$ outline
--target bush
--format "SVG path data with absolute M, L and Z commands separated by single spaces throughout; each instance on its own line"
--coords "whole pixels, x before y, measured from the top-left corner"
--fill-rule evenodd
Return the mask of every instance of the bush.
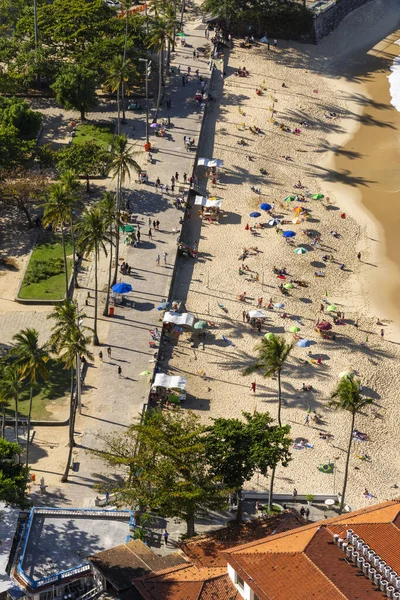
M 64 271 L 64 266 L 63 259 L 59 258 L 54 260 L 45 261 L 37 260 L 33 261 L 30 267 L 29 273 L 26 274 L 25 280 L 26 284 L 38 283 L 43 280 L 48 279 L 48 278 L 61 273 Z

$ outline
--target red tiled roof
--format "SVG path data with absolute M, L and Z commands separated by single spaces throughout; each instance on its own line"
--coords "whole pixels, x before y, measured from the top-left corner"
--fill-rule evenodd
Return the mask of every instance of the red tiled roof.
M 196 569 L 197 573 L 193 573 L 193 566 L 179 571 L 179 578 L 162 576 L 151 576 L 135 583 L 136 588 L 144 600 L 239 600 L 240 596 L 231 581 L 227 573 L 226 569 Z M 185 575 L 187 569 L 188 572 L 186 578 Z M 173 574 L 177 576 L 178 572 Z M 219 570 L 218 574 L 214 573 Z
M 362 539 L 395 571 L 400 571 L 400 534 L 399 523 L 400 503 L 398 499 L 383 504 L 325 520 L 322 524 L 313 523 L 296 530 L 278 534 L 234 548 L 222 553 L 235 570 L 248 584 L 261 600 L 357 600 L 371 600 L 384 598 L 382 593 L 362 572 L 356 565 L 347 559 L 343 552 L 333 541 L 334 532 L 345 538 L 347 529 L 351 529 Z

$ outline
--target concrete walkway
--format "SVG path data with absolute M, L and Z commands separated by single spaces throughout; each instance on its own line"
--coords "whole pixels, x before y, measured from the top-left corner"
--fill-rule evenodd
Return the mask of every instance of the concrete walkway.
M 59 483 L 62 459 L 54 466 L 51 451 L 32 466 L 32 472 L 37 472 L 37 480 L 44 474 L 47 487 L 47 494 L 40 497 L 34 492 L 35 501 L 45 504 L 86 507 L 93 506 L 97 491 L 92 487 L 114 475 L 106 472 L 102 461 L 92 457 L 88 450 L 101 447 L 102 443 L 98 435 L 115 431 L 122 432 L 139 417 L 149 392 L 149 377 L 138 375 L 145 370 L 153 371 L 153 351 L 149 346 L 150 336 L 149 331 L 160 324 L 158 306 L 162 300 L 168 296 L 176 253 L 176 234 L 172 230 L 179 227 L 179 218 L 184 214 L 173 206 L 173 196 L 156 192 L 154 182 L 158 176 L 162 183 L 171 186 L 171 176 L 179 172 L 179 183 L 174 190 L 177 196 L 180 187 L 189 188 L 183 182 L 183 173 L 191 174 L 195 152 L 186 152 L 183 139 L 185 135 L 193 136 L 197 144 L 203 114 L 196 107 L 194 97 L 199 85 L 194 74 L 197 68 L 203 77 L 210 77 L 207 60 L 193 58 L 193 49 L 204 45 L 204 27 L 194 20 L 185 27 L 187 47 L 177 49 L 171 65 L 180 67 L 181 73 L 185 73 L 190 65 L 192 76 L 184 87 L 176 67 L 165 92 L 173 104 L 169 112 L 171 127 L 166 138 L 158 138 L 151 134 L 151 141 L 154 146 L 153 164 L 147 164 L 144 153 L 137 156 L 138 163 L 148 171 L 149 185 L 136 184 L 133 177 L 124 194 L 124 200 L 129 203 L 141 226 L 141 244 L 136 248 L 126 246 L 121 239 L 120 257 L 134 268 L 133 276 L 120 276 L 120 280 L 131 283 L 134 291 L 127 296 L 135 301 L 135 308 L 116 307 L 114 319 L 102 317 L 107 279 L 108 258 L 102 257 L 99 269 L 99 334 L 101 348 L 94 348 L 95 360 L 89 367 L 85 381 L 82 416 L 78 416 L 76 424 L 78 446 L 74 452 L 74 470 L 67 485 Z M 90 306 L 85 305 L 88 290 L 93 298 L 94 279 L 93 261 L 84 261 L 84 270 L 80 277 L 81 288 L 75 293 L 78 303 L 89 317 L 93 317 L 93 300 L 89 300 Z M 127 113 L 127 122 L 123 127 L 123 132 L 141 151 L 145 140 L 145 113 Z M 60 439 L 60 431 L 51 427 L 38 429 L 41 439 Z M 149 220 L 160 220 L 160 230 L 153 233 L 153 240 L 148 237 Z M 159 119 L 168 115 L 164 103 L 159 114 Z M 107 346 L 112 348 L 111 359 L 107 358 Z M 156 255 L 161 257 L 160 266 L 156 266 Z M 103 353 L 103 362 L 97 357 L 100 349 Z M 122 377 L 118 377 L 118 366 L 122 367 Z M 167 255 L 166 265 L 163 260 L 164 251 Z M 67 453 L 64 438 L 65 458 Z M 93 325 L 90 318 L 87 325 Z

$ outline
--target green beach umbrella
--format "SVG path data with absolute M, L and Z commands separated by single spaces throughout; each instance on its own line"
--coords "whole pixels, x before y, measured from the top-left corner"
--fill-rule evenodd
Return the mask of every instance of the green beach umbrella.
M 180 32 L 176 34 L 176 37 L 187 37 L 188 35 L 188 34 L 181 32 Z
M 337 311 L 337 309 L 336 305 L 332 304 L 333 305 L 329 305 L 327 309 L 328 312 L 332 312 Z
M 317 200 L 325 198 L 324 197 L 324 195 L 320 193 L 319 193 L 312 195 L 312 198 Z
M 144 371 L 139 374 L 140 376 L 151 375 L 151 372 L 149 371 Z
M 208 326 L 207 322 L 203 321 L 199 321 L 194 324 L 194 329 L 199 330 L 203 330 L 208 328 Z
M 133 232 L 135 231 L 135 227 L 132 225 L 126 224 L 128 225 L 124 225 L 120 226 L 120 231 L 127 233 Z
M 276 336 L 271 332 L 264 334 L 264 338 L 268 340 L 271 340 Z
M 289 330 L 290 332 L 295 333 L 300 331 L 300 328 L 297 326 L 292 326 Z
M 290 195 L 288 196 L 283 200 L 289 202 L 291 201 L 294 201 L 296 198 L 296 196 L 294 195 Z
M 283 287 L 286 289 L 291 289 L 295 287 L 292 283 L 287 283 L 286 285 L 285 283 Z
M 294 249 L 294 252 L 299 255 L 303 255 L 307 253 L 307 250 L 305 248 L 301 247 Z

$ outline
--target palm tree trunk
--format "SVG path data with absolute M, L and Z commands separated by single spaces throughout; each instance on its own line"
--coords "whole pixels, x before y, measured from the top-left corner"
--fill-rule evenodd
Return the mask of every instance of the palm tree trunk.
M 159 74 L 158 91 L 156 107 L 155 115 L 155 119 L 156 121 L 158 117 L 159 105 L 160 107 L 162 89 L 163 73 L 164 66 L 163 65 L 164 59 L 163 61 L 164 53 L 164 42 L 163 40 L 159 53 Z
M 68 277 L 67 258 L 66 253 L 65 236 L 64 229 L 62 225 L 62 236 L 63 256 L 65 274 L 66 292 L 66 297 L 68 297 L 68 287 L 69 289 L 68 282 Z
M 112 241 L 110 241 L 110 259 L 109 263 L 108 282 L 107 288 L 106 297 L 105 307 L 103 312 L 103 316 L 108 316 L 109 310 L 109 301 L 111 284 L 112 274 L 112 259 L 113 255 L 112 248 L 113 246 Z M 110 228 L 110 240 L 113 240 L 112 239 L 112 228 Z
M 242 497 L 241 492 L 242 494 L 242 489 L 238 489 L 240 490 L 237 490 L 237 505 L 236 516 L 235 521 L 238 523 L 242 522 L 242 517 L 243 513 L 242 506 Z
M 192 514 L 188 515 L 187 515 L 186 519 L 187 533 L 186 531 L 187 537 L 193 537 L 195 534 L 195 530 L 194 515 Z
M 272 511 L 273 499 L 274 480 L 275 478 L 276 467 L 274 467 L 271 472 L 270 484 L 269 488 L 268 507 L 268 511 Z
M 112 285 L 115 285 L 117 281 L 118 273 L 119 249 L 120 236 L 119 227 L 118 223 L 120 222 L 120 203 L 121 187 L 121 183 L 120 172 L 118 172 L 117 180 L 116 203 L 116 216 L 117 216 L 115 228 L 115 233 L 116 237 L 115 246 L 116 247 L 115 254 L 115 264 L 114 275 Z
M 167 50 L 166 63 L 166 67 L 167 73 L 169 73 L 170 65 L 171 47 L 171 42 L 169 38 L 168 37 L 167 44 Z
M 128 29 L 128 10 L 126 10 L 125 17 L 125 36 L 124 40 L 123 61 L 123 65 L 125 65 L 127 52 Z M 122 99 L 122 123 L 126 124 L 125 103 L 125 83 L 126 82 L 122 81 L 121 91 Z
M 2 406 L 2 428 L 1 437 L 4 438 L 5 438 L 5 422 L 6 418 L 5 411 L 5 401 L 3 401 Z
M 339 508 L 339 514 L 341 514 L 343 510 L 345 503 L 345 497 L 347 485 L 348 475 L 349 463 L 351 450 L 353 439 L 353 433 L 355 421 L 355 412 L 353 412 L 352 415 L 351 427 L 349 440 L 347 452 L 345 469 L 341 501 Z
M 18 396 L 15 396 L 15 437 L 17 445 L 19 443 L 18 426 Z
M 72 455 L 72 450 L 74 445 L 74 418 L 75 408 L 74 385 L 74 368 L 75 367 L 71 366 L 71 385 L 70 404 L 69 427 L 69 449 L 67 461 L 65 470 L 61 480 L 64 483 L 68 481 L 68 477 Z
M 95 311 L 94 312 L 94 325 L 93 344 L 97 346 L 99 342 L 97 331 L 97 324 L 98 302 L 98 248 L 96 245 L 95 250 L 95 302 L 94 307 Z
M 281 418 L 281 408 L 282 404 L 281 395 L 281 374 L 279 369 L 277 373 L 278 381 L 278 416 L 277 418 L 279 427 L 282 427 Z
M 80 357 L 77 352 L 76 359 L 76 398 L 75 409 L 73 415 L 73 431 L 75 426 L 76 412 L 76 407 L 78 407 L 79 413 L 81 414 L 82 405 L 81 398 L 81 370 L 82 366 Z M 73 439 L 73 446 L 77 445 Z
M 73 222 L 72 217 L 71 215 L 70 224 L 70 231 L 72 243 L 73 258 L 72 279 L 73 277 L 72 284 L 72 288 L 79 288 L 79 285 L 77 280 L 76 267 L 76 256 L 75 237 L 73 231 Z
M 120 86 L 118 86 L 117 91 L 117 134 L 120 135 Z
M 33 390 L 32 384 L 30 387 L 30 396 L 29 409 L 27 423 L 27 429 L 26 450 L 26 459 L 25 463 L 27 468 L 29 465 L 29 452 L 30 434 L 31 412 L 32 412 Z

